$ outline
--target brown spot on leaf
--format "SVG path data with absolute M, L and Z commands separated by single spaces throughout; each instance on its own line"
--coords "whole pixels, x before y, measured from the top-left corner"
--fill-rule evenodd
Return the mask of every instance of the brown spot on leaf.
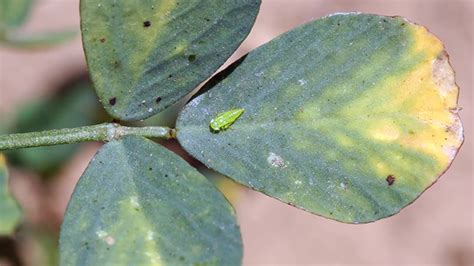
M 106 38 L 101 38 L 100 41 L 101 43 L 105 43 L 106 42 Z
M 109 103 L 112 107 L 113 106 L 116 104 L 117 98 L 115 97 L 109 99 Z
M 388 185 L 391 186 L 394 184 L 395 180 L 396 179 L 394 175 L 388 175 L 386 179 Z
M 151 22 L 147 20 L 148 21 L 144 21 L 143 23 L 143 27 L 147 28 L 151 26 Z
M 188 61 L 190 62 L 194 62 L 195 61 L 197 56 L 194 54 L 190 54 L 188 57 Z
M 157 97 L 155 100 L 155 101 L 157 104 L 161 102 L 162 98 L 161 97 Z

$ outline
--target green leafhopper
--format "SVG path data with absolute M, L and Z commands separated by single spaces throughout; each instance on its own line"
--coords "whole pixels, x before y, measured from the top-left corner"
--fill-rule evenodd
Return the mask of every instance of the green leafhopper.
M 233 109 L 219 114 L 214 118 L 210 121 L 210 127 L 211 131 L 216 133 L 220 131 L 228 129 L 242 114 L 245 110 L 241 108 L 237 109 Z

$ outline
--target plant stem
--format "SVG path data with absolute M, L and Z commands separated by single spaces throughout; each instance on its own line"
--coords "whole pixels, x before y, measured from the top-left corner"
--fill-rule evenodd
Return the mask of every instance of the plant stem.
M 23 148 L 45 146 L 65 144 L 70 144 L 91 141 L 109 141 L 120 138 L 126 135 L 137 135 L 149 138 L 159 138 L 168 139 L 175 138 L 175 130 L 165 127 L 128 127 L 113 123 L 106 123 L 97 125 L 74 128 L 68 128 L 27 133 L 23 133 L 4 135 L 0 135 L 0 150 L 16 149 Z

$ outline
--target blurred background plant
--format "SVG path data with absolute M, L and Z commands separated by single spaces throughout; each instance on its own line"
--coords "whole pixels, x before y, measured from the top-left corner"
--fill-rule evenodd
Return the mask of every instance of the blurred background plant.
M 458 72 L 457 81 L 461 89 L 460 105 L 464 107 L 463 118 L 465 123 L 466 139 L 465 147 L 446 176 L 414 204 L 395 217 L 367 225 L 353 226 L 322 219 L 292 208 L 264 196 L 242 188 L 219 174 L 205 168 L 181 149 L 176 141 L 166 141 L 165 146 L 179 154 L 219 186 L 237 210 L 245 247 L 244 264 L 282 263 L 287 264 L 305 263 L 418 264 L 472 265 L 473 234 L 472 197 L 472 93 L 472 74 L 473 4 L 468 0 L 451 1 L 449 5 L 441 1 L 420 0 L 416 1 L 390 0 L 381 5 L 375 1 L 323 1 L 301 0 L 296 1 L 270 0 L 263 3 L 255 28 L 247 40 L 228 62 L 232 61 L 282 32 L 312 19 L 338 11 L 359 11 L 390 15 L 402 15 L 427 26 L 444 41 L 451 54 L 451 63 Z M 0 133 L 21 132 L 95 124 L 101 122 L 112 121 L 103 110 L 95 95 L 87 74 L 79 34 L 78 0 L 0 0 Z M 75 183 L 100 144 L 90 143 L 18 150 L 6 153 L 11 179 L 9 193 L 7 175 L 0 173 L 0 220 L 3 224 L 8 216 L 20 222 L 13 233 L 7 237 L 8 229 L 0 232 L 0 265 L 55 265 L 57 261 L 57 240 L 59 228 L 66 205 Z M 177 114 L 188 98 L 152 117 L 137 124 L 174 126 Z M 7 216 L 3 198 L 10 197 L 12 192 L 18 199 L 23 214 L 19 216 L 18 207 L 15 203 L 8 205 L 13 214 Z
M 1 0 L 0 3 L 1 7 L 0 12 L 0 40 L 3 45 L 9 45 L 18 48 L 34 48 L 49 47 L 55 45 L 57 45 L 72 39 L 77 35 L 78 31 L 77 29 L 69 29 L 51 32 L 43 32 L 27 35 L 20 32 L 18 30 L 27 20 L 34 4 L 34 0 Z

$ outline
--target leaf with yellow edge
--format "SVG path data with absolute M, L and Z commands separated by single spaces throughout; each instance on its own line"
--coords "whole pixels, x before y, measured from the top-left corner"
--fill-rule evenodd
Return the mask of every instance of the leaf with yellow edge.
M 463 140 L 462 124 L 457 113 L 458 89 L 442 43 L 424 28 L 399 17 L 388 17 L 355 13 L 328 16 L 295 29 L 251 52 L 208 83 L 204 89 L 205 93 L 193 99 L 182 111 L 177 121 L 177 137 L 182 146 L 196 158 L 211 168 L 243 184 L 304 210 L 333 219 L 350 223 L 365 223 L 395 214 L 414 200 L 437 179 L 450 165 Z M 218 114 L 233 108 L 243 108 L 246 112 L 226 131 L 214 135 L 209 128 L 209 121 Z
M 12 234 L 17 226 L 21 219 L 21 211 L 16 202 L 10 193 L 8 187 L 8 175 L 6 165 L 5 158 L 0 152 L 0 235 L 8 235 Z

